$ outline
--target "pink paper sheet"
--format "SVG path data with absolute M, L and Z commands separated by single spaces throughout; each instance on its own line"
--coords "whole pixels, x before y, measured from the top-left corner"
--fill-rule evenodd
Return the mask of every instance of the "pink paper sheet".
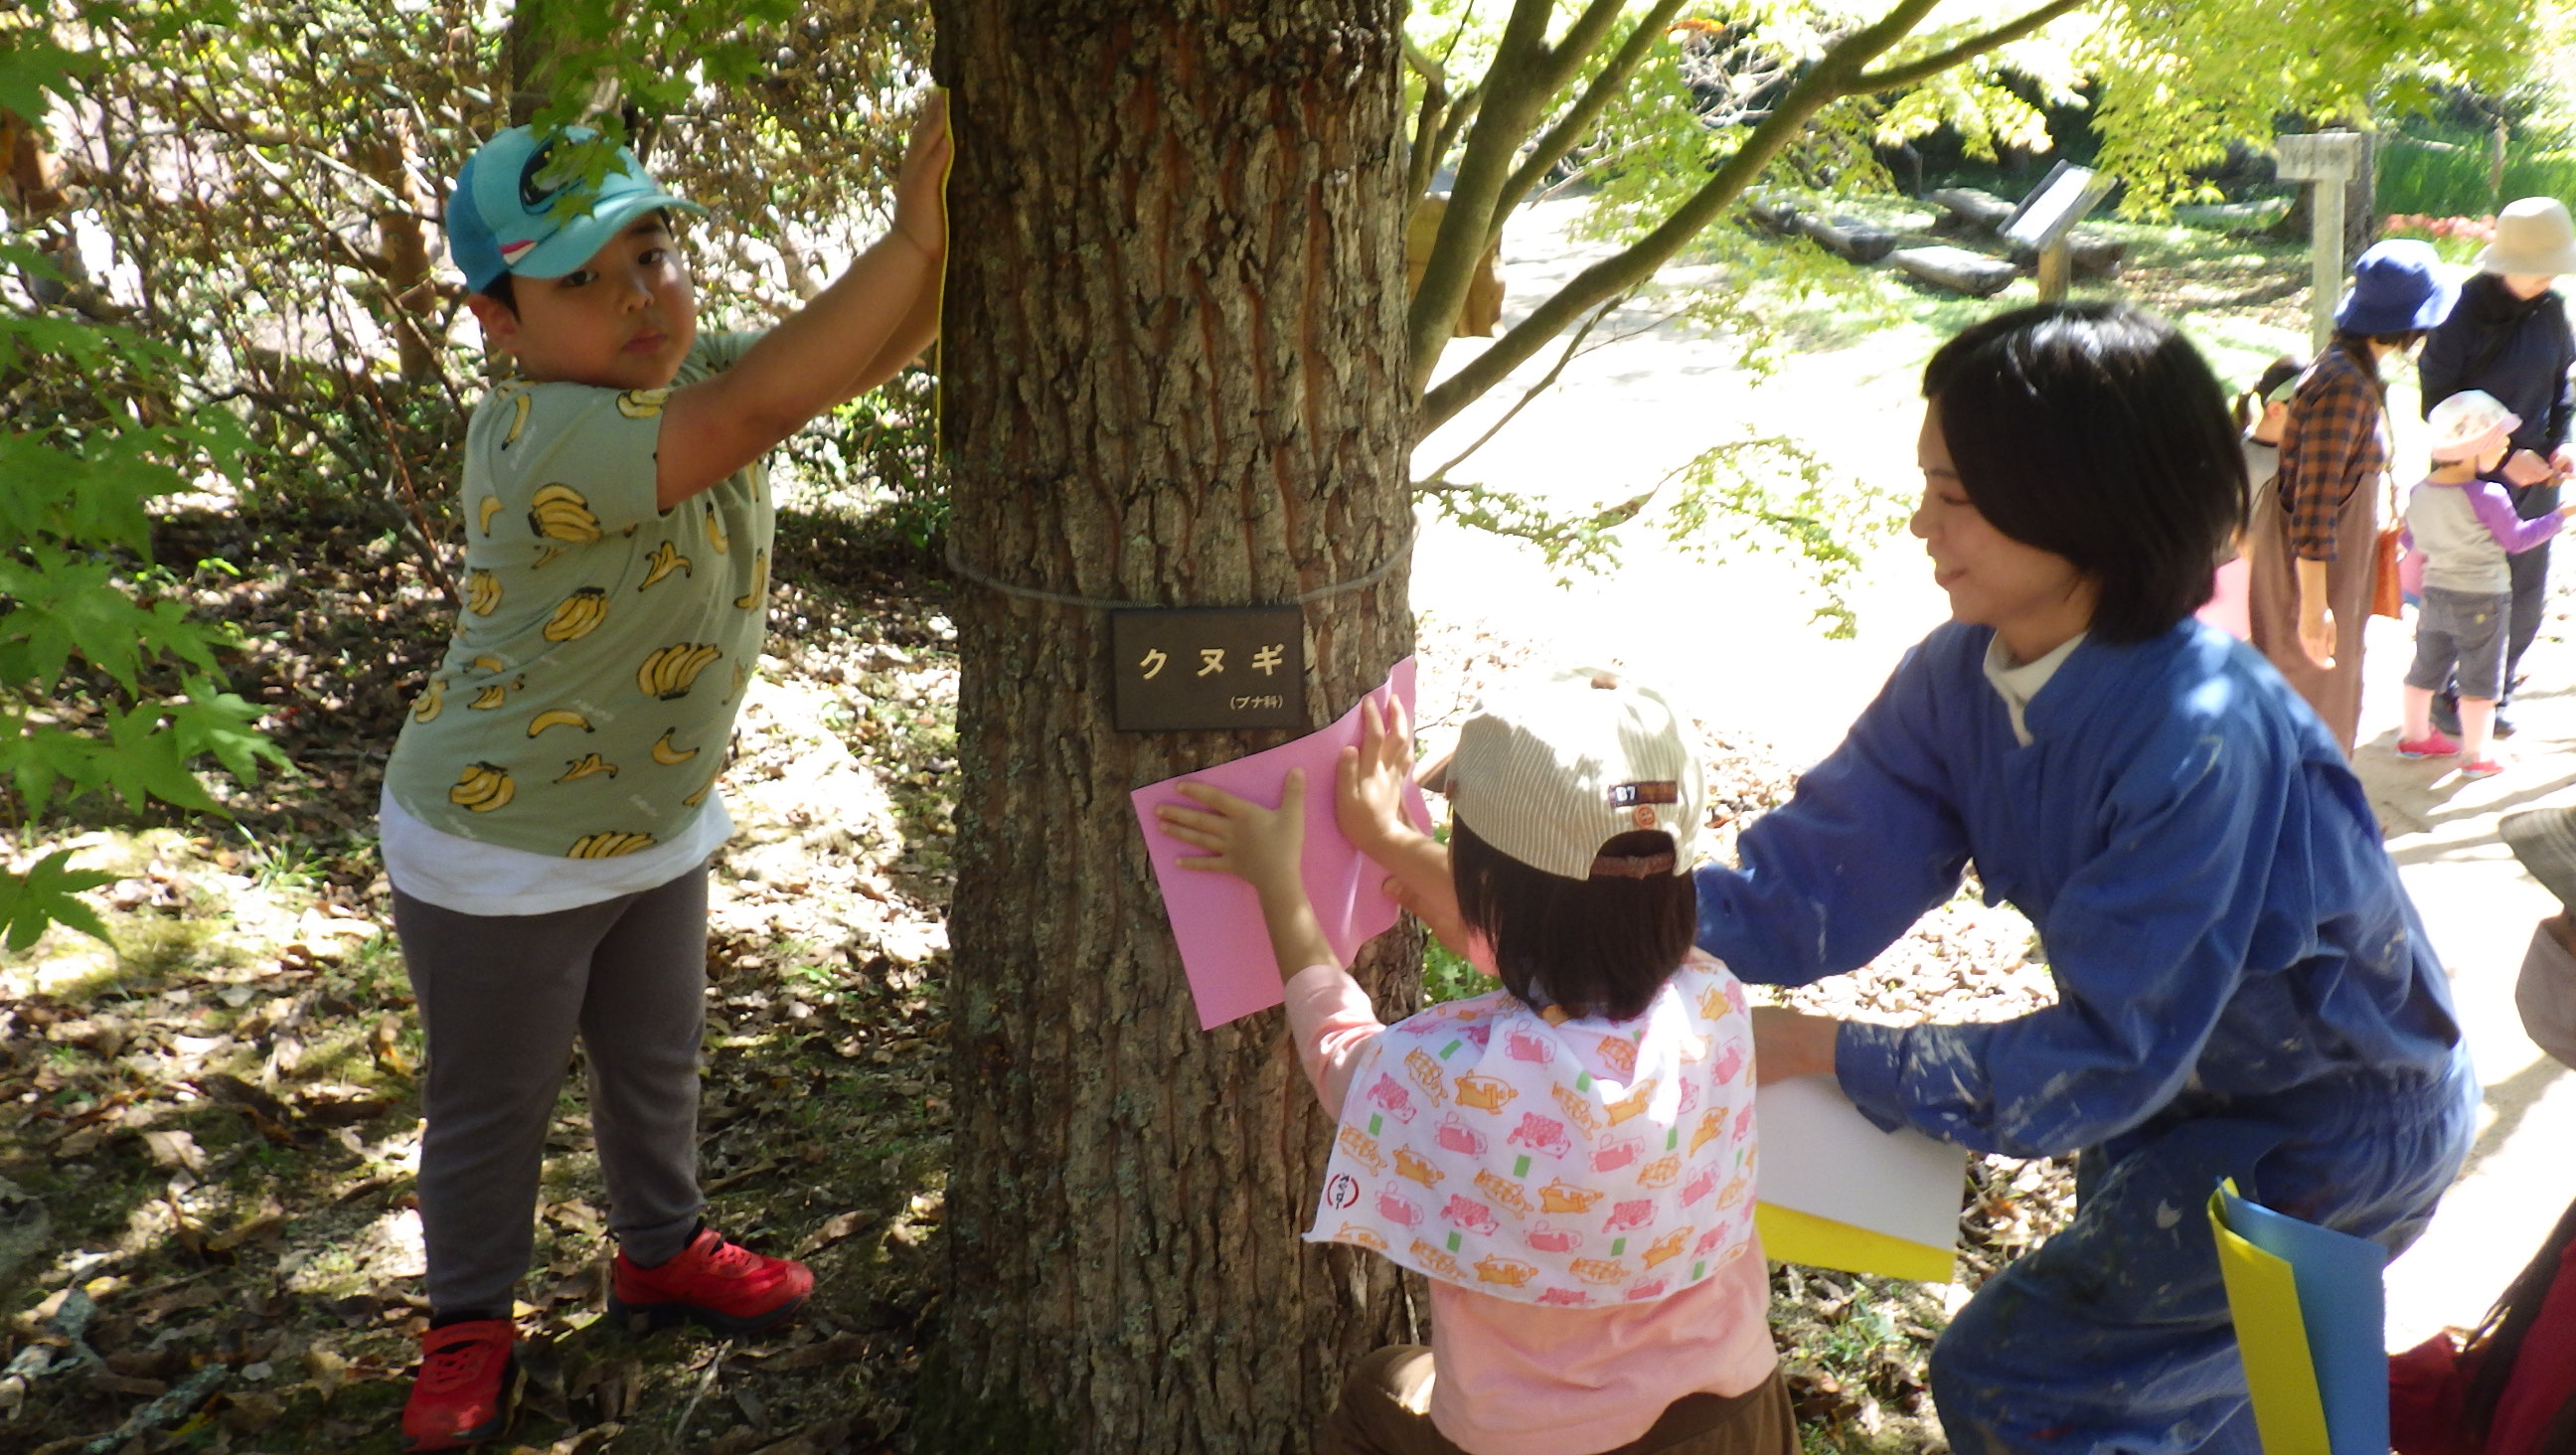
M 1131 797 L 1176 937 L 1203 1030 L 1283 1003 L 1281 980 L 1256 897 L 1249 885 L 1229 874 L 1180 868 L 1176 860 L 1200 852 L 1165 833 L 1154 813 L 1163 804 L 1194 806 L 1176 788 L 1183 781 L 1205 782 L 1263 804 L 1277 804 L 1289 769 L 1305 770 L 1307 818 L 1302 869 L 1304 884 L 1329 943 L 1346 965 L 1362 943 L 1393 926 L 1399 909 L 1381 888 L 1386 873 L 1359 853 L 1334 823 L 1333 799 L 1338 751 L 1361 742 L 1360 706 L 1356 703 L 1335 724 L 1288 744 L 1134 790 Z M 1392 667 L 1387 684 L 1369 695 L 1383 706 L 1391 694 L 1412 721 L 1415 696 L 1415 660 L 1409 656 Z M 1407 810 L 1418 828 L 1430 831 L 1431 818 L 1419 789 L 1408 789 Z

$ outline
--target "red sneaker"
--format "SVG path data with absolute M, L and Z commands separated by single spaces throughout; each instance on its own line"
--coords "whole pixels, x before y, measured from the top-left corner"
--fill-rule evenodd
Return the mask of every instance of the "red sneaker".
M 2395 748 L 2397 755 L 2403 759 L 2418 760 L 2427 758 L 2456 756 L 2461 750 L 2461 744 L 2436 728 L 2423 739 L 2406 739 L 2401 737 Z
M 793 1316 L 806 1302 L 813 1284 L 812 1272 L 800 1262 L 753 1254 L 703 1226 L 683 1252 L 653 1269 L 638 1266 L 621 1251 L 616 1255 L 609 1311 L 614 1316 L 647 1315 L 656 1326 L 689 1319 L 724 1335 L 742 1335 L 768 1328 Z
M 444 1451 L 477 1444 L 502 1434 L 513 1412 L 522 1377 L 512 1353 L 516 1328 L 507 1318 L 465 1321 L 427 1330 L 422 1337 L 423 1361 L 402 1417 L 402 1448 L 406 1451 Z

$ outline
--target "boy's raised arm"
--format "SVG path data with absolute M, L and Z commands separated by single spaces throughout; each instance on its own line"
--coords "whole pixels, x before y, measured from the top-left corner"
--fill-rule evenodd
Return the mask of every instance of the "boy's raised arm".
M 947 236 L 944 187 L 952 146 L 945 123 L 945 95 L 935 95 L 929 104 L 937 119 L 935 132 L 923 129 L 933 120 L 926 113 L 923 126 L 917 126 L 898 179 L 895 215 L 896 234 L 909 238 L 932 259 L 932 276 L 880 349 L 864 363 L 844 388 L 842 400 L 856 398 L 890 379 L 926 349 L 938 333 Z
M 656 505 L 666 511 L 754 461 L 817 414 L 889 378 L 925 346 L 937 329 L 938 285 L 947 237 L 939 184 L 950 151 L 944 97 L 932 96 L 916 125 L 898 181 L 894 228 L 850 265 L 832 285 L 765 334 L 731 370 L 673 392 L 663 412 L 657 444 Z

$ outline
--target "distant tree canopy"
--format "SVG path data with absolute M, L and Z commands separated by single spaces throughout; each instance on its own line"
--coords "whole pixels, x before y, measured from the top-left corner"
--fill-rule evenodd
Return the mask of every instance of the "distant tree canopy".
M 2102 144 L 2097 165 L 2128 183 L 2127 206 L 2148 211 L 2195 194 L 2194 171 L 2221 160 L 2232 141 L 2265 145 L 2282 115 L 2368 117 L 2427 104 L 2443 84 L 2468 78 L 2498 91 L 2528 78 L 2545 58 L 2546 16 L 2506 0 L 2391 7 L 2372 0 L 2296 0 L 2258 12 L 2212 0 L 2155 4 L 2092 0 L 1884 0 L 1735 5 L 1518 0 L 1503 17 L 1471 0 L 1428 0 L 1407 22 L 1417 184 L 1453 167 L 1451 198 L 1408 322 L 1422 430 L 1433 429 L 1594 311 L 1622 296 L 1697 241 L 1726 252 L 1732 239 L 1709 230 L 1755 185 L 1884 187 L 1870 149 L 1951 127 L 1973 153 L 2046 148 L 2043 113 L 2008 81 L 2058 104 L 2089 102 Z M 1506 221 L 1544 185 L 1597 182 L 1602 225 L 1627 246 L 1577 275 L 1468 363 L 1441 379 L 1438 362 L 1476 259 Z M 1759 340 L 1768 331 L 1734 288 L 1702 304 L 1710 317 Z

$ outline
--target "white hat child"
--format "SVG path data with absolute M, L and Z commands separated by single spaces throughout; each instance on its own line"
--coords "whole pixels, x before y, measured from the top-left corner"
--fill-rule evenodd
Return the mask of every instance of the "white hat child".
M 2482 391 L 2470 390 L 2453 394 L 2434 406 L 2427 416 L 2430 458 L 2437 463 L 2476 461 L 2505 444 L 2511 432 L 2522 421 L 2493 396 Z
M 1632 878 L 1689 873 L 1705 803 L 1701 764 L 1687 722 L 1660 694 L 1588 667 L 1487 693 L 1463 727 L 1443 784 L 1458 818 L 1500 853 L 1545 872 L 1576 880 L 1608 873 Z M 1600 847 L 1621 834 L 1642 830 L 1662 831 L 1673 839 L 1673 855 L 1602 857 Z

